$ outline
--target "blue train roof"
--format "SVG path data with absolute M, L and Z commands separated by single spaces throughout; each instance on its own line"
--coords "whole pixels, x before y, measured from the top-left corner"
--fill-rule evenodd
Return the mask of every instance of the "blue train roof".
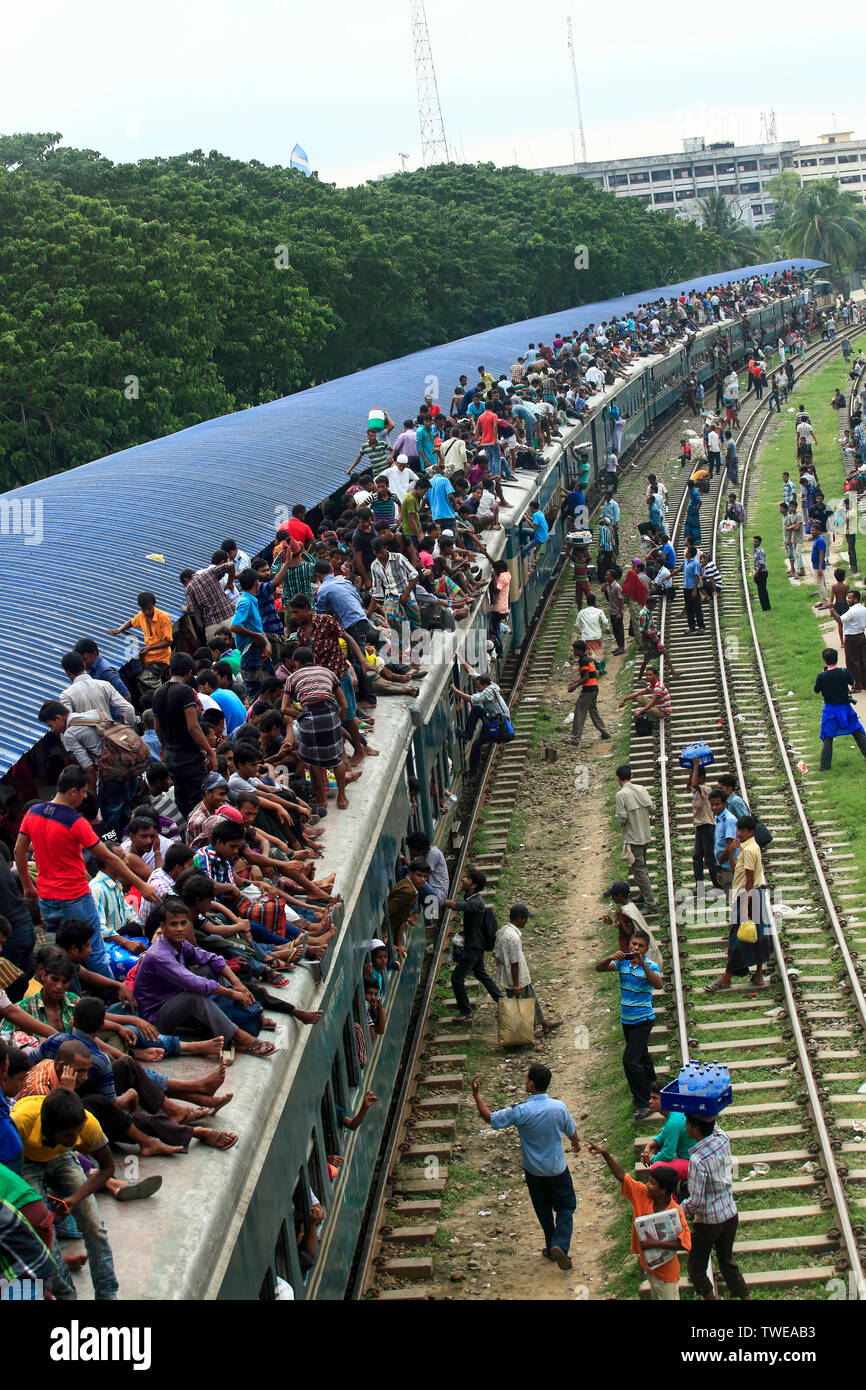
M 479 365 L 502 370 L 529 344 L 612 317 L 642 302 L 753 275 L 793 268 L 822 269 L 824 261 L 797 259 L 737 268 L 517 322 L 399 358 L 258 407 L 236 412 L 114 454 L 0 496 L 0 532 L 4 540 L 3 623 L 0 632 L 0 773 L 6 770 L 46 732 L 35 716 L 39 706 L 66 685 L 58 660 L 82 636 L 94 637 L 107 659 L 120 665 L 133 651 L 106 633 L 135 612 L 138 591 L 153 589 L 160 606 L 176 616 L 182 604 L 181 568 L 203 566 L 223 537 L 231 535 L 250 554 L 269 540 L 293 503 L 317 504 L 341 485 L 362 441 L 370 408 L 386 407 L 397 424 L 416 412 L 426 390 L 447 404 L 460 373 L 470 374 Z

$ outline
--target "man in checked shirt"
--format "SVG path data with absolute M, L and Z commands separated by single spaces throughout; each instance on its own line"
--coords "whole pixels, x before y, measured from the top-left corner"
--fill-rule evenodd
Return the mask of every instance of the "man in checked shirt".
M 738 1214 L 732 1191 L 732 1163 L 729 1139 L 712 1117 L 686 1114 L 686 1134 L 696 1142 L 689 1155 L 688 1184 L 689 1194 L 681 1209 L 691 1220 L 692 1247 L 688 1259 L 689 1277 L 698 1295 L 707 1301 L 719 1300 L 706 1272 L 711 1252 L 715 1250 L 720 1270 L 732 1297 L 748 1301 L 749 1293 L 742 1275 L 732 1255 L 738 1224 Z

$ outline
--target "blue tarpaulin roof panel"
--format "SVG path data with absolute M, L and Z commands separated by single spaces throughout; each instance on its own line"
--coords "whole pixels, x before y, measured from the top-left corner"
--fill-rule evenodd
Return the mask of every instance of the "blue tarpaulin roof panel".
M 250 554 L 269 540 L 293 503 L 315 505 L 341 485 L 362 441 L 370 408 L 386 407 L 397 424 L 415 414 L 426 390 L 447 404 L 459 376 L 481 365 L 500 371 L 529 345 L 613 316 L 648 300 L 792 267 L 819 269 L 826 263 L 812 260 L 790 260 L 731 270 L 507 325 L 403 357 L 256 408 L 236 412 L 86 464 L 0 496 L 0 531 L 4 561 L 0 591 L 3 619 L 0 631 L 0 773 L 6 770 L 46 732 L 35 716 L 41 704 L 66 684 L 58 660 L 83 635 L 94 637 L 106 658 L 120 665 L 130 654 L 130 647 L 106 634 L 135 612 L 137 593 L 147 587 L 155 592 L 160 606 L 176 616 L 184 600 L 179 571 L 204 565 L 222 538 L 231 535 Z

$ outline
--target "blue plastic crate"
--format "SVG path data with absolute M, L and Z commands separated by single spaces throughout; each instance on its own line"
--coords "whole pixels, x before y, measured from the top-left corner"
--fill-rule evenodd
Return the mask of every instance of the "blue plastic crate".
M 674 1111 L 687 1114 L 694 1114 L 715 1117 L 732 1102 L 732 1086 L 728 1086 L 716 1096 L 710 1097 L 688 1092 L 680 1092 L 677 1088 L 678 1082 L 671 1082 L 660 1091 L 661 1109 L 666 1112 Z
M 715 763 L 715 756 L 706 741 L 700 740 L 685 747 L 679 755 L 679 765 L 686 769 L 690 770 L 696 757 L 700 766 L 706 766 Z

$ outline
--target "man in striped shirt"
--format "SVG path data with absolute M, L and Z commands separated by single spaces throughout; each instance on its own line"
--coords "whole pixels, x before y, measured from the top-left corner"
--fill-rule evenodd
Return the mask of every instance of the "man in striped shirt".
M 649 937 L 647 932 L 639 928 L 632 933 L 627 951 L 620 950 L 598 962 L 595 968 L 598 973 L 617 972 L 620 988 L 620 1019 L 626 1046 L 622 1058 L 624 1072 L 635 1104 L 634 1119 L 639 1120 L 651 1117 L 649 1086 L 657 1079 L 649 1049 L 649 1039 L 654 1021 L 652 990 L 663 987 L 659 963 L 647 956 Z
M 390 444 L 381 440 L 376 430 L 368 428 L 366 441 L 360 448 L 358 454 L 347 472 L 351 476 L 362 464 L 365 471 L 369 470 L 374 474 L 385 466 L 391 456 L 392 450 Z
M 623 708 L 629 702 L 636 701 L 639 711 L 659 720 L 667 718 L 671 712 L 671 698 L 668 689 L 661 683 L 658 671 L 652 667 L 647 667 L 646 672 L 647 685 L 643 692 L 638 691 L 624 698 L 620 703 L 619 708 Z
M 718 1297 L 707 1274 L 707 1266 L 711 1253 L 715 1250 L 722 1275 L 732 1296 L 744 1300 L 750 1299 L 748 1289 L 732 1254 L 738 1223 L 737 1208 L 733 1196 L 730 1140 L 711 1117 L 695 1115 L 686 1115 L 686 1134 L 697 1141 L 689 1156 L 688 1186 L 689 1195 L 682 1205 L 683 1212 L 692 1219 L 692 1246 L 688 1262 L 689 1276 L 697 1294 L 707 1301 L 716 1301 Z
M 204 631 L 206 640 L 213 636 L 217 627 L 227 622 L 234 614 L 234 605 L 221 586 L 220 581 L 228 575 L 230 586 L 234 586 L 235 572 L 234 565 L 229 562 L 225 551 L 218 550 L 213 553 L 210 566 L 194 572 L 183 571 L 180 577 L 184 584 L 187 611 Z
M 722 575 L 710 556 L 704 552 L 700 552 L 699 557 L 701 569 L 701 588 L 711 599 L 722 592 Z

